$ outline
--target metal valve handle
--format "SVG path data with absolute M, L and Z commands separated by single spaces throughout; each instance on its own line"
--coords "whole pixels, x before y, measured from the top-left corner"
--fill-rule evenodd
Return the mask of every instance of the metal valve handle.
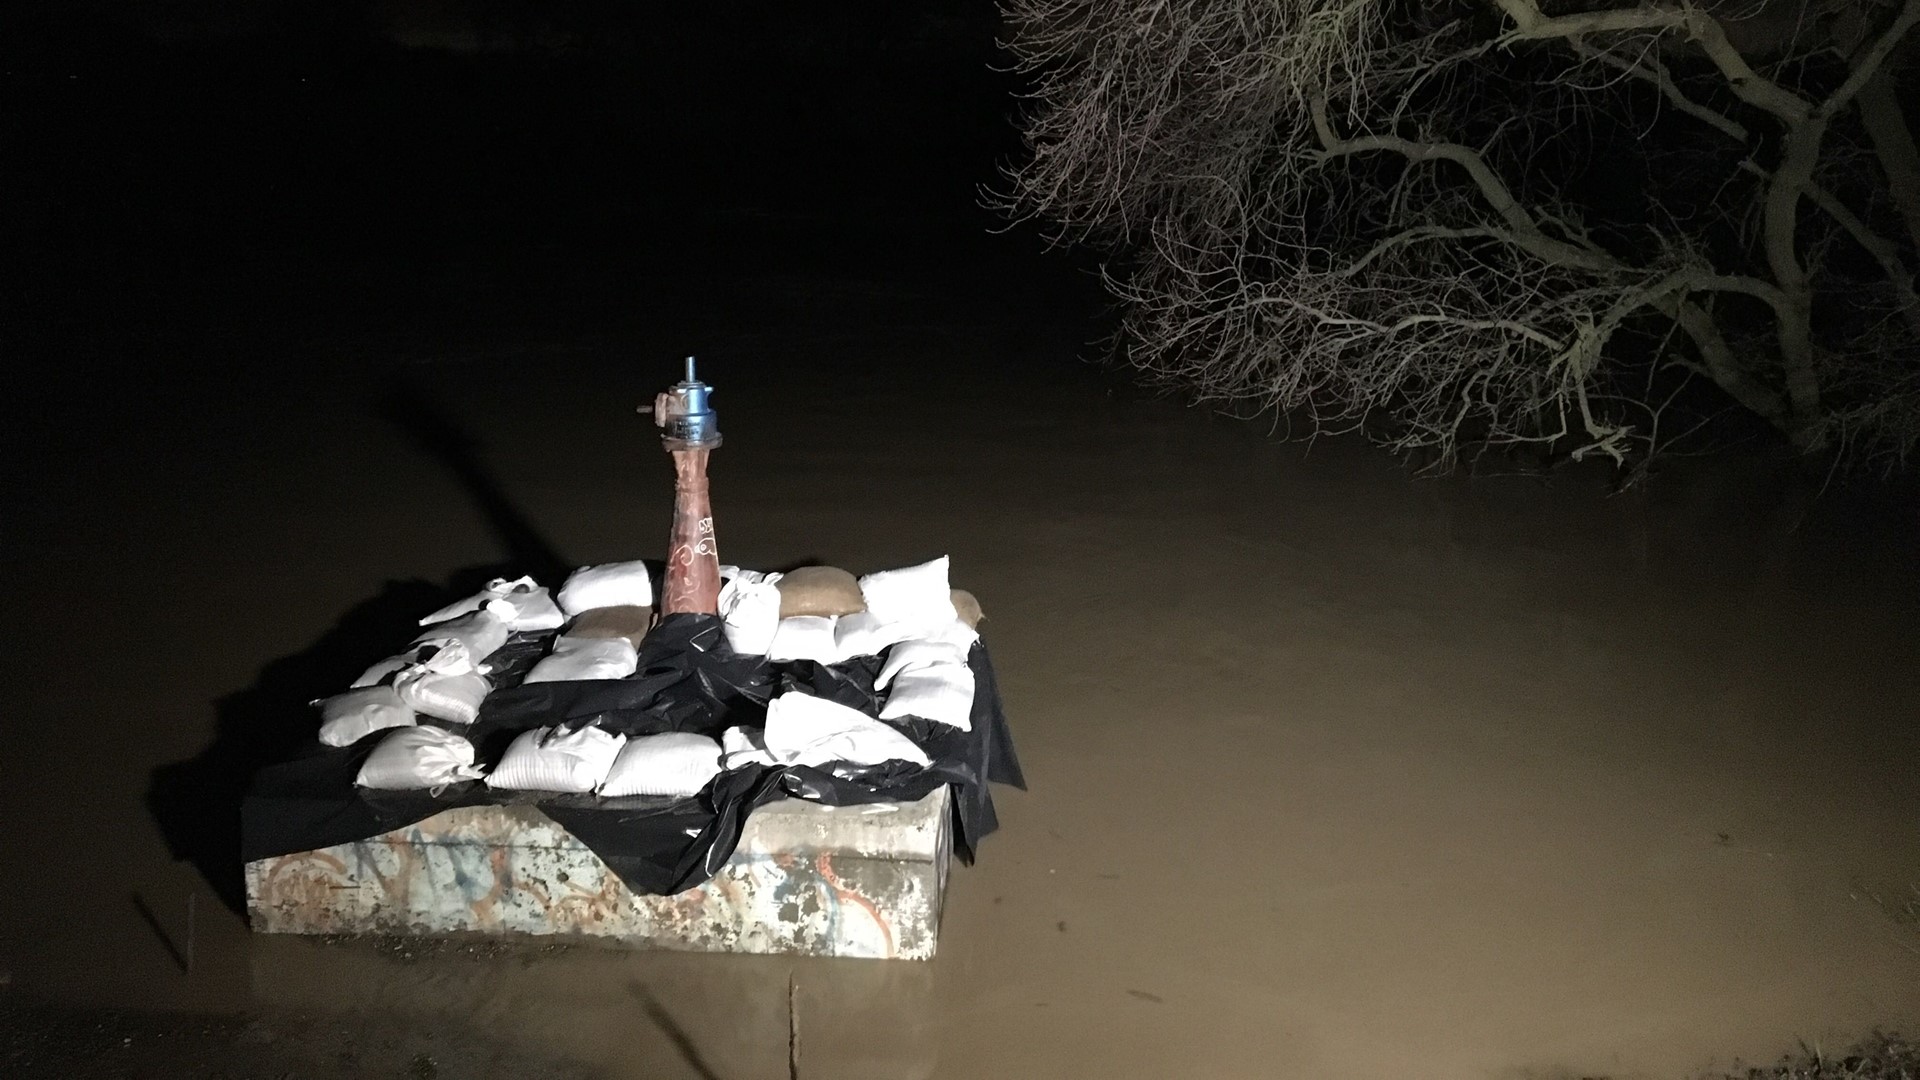
M 652 405 L 640 405 L 636 411 L 644 415 L 651 415 L 657 425 L 663 428 L 663 444 L 670 450 L 715 449 L 723 443 L 716 416 L 708 401 L 713 389 L 697 379 L 694 356 L 686 358 L 685 379 L 657 395 Z

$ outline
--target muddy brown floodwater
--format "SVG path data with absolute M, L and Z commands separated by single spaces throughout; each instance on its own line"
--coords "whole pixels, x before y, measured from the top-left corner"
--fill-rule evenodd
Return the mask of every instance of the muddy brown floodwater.
M 35 426 L 8 517 L 9 670 L 0 855 L 0 1000 L 41 1038 L 15 1038 L 17 1075 L 213 1075 L 224 1059 L 301 1076 L 785 1077 L 788 976 L 797 980 L 806 1078 L 1428 1078 L 1675 1077 L 1920 1021 L 1920 723 L 1914 509 L 1886 492 L 1830 491 L 1807 510 L 1765 467 L 1734 461 L 1676 465 L 1641 495 L 1611 499 L 1588 474 L 1418 481 L 1364 444 L 1276 442 L 1265 429 L 1127 393 L 1075 360 L 1092 308 L 1083 292 L 1013 259 L 1014 271 L 732 270 L 698 279 L 623 278 L 625 321 L 496 327 L 481 310 L 429 324 L 317 333 L 240 319 L 129 383 L 94 382 L 76 345 L 72 383 Z M 951 882 L 938 961 L 928 965 L 254 938 L 195 863 L 173 858 L 155 777 L 285 710 L 331 690 L 397 639 L 344 641 L 330 630 L 384 596 L 426 607 L 458 572 L 545 557 L 577 563 L 660 554 L 668 523 L 671 472 L 635 408 L 671 379 L 685 351 L 699 352 L 728 436 L 711 476 L 723 559 L 754 567 L 818 559 L 862 571 L 951 553 L 956 584 L 979 594 L 1031 793 L 999 792 L 1003 828 Z M 193 832 L 223 836 L 214 783 Z M 183 966 L 188 897 L 198 896 L 191 973 Z

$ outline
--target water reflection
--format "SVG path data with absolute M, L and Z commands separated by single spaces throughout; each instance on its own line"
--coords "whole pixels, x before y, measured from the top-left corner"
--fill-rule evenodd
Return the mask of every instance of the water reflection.
M 801 1076 L 857 1080 L 920 1080 L 934 1075 L 939 1044 L 933 1004 L 934 966 L 912 962 L 629 951 L 597 945 L 552 945 L 528 941 L 379 939 L 333 940 L 261 936 L 250 949 L 254 1004 L 272 1012 L 406 1021 L 411 1027 L 464 1029 L 528 1053 L 548 1053 L 579 1062 L 608 1077 L 687 1077 L 701 1079 L 787 1075 L 791 1026 L 798 1027 Z

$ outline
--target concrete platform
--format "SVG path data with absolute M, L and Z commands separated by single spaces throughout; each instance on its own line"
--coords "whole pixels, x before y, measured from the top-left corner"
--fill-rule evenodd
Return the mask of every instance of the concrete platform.
M 732 859 L 706 884 L 673 896 L 636 895 L 585 845 L 531 804 L 454 808 L 417 824 L 362 841 L 250 862 L 245 871 L 252 929 L 265 933 L 318 934 L 586 936 L 660 949 L 914 959 L 933 958 L 952 843 L 949 789 L 943 788 L 917 802 L 830 807 L 784 799 L 753 811 Z

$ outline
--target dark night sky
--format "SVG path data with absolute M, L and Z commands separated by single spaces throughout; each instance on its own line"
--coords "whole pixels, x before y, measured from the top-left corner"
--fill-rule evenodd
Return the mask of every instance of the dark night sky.
M 634 268 L 857 263 L 902 241 L 978 243 L 994 220 L 977 206 L 977 187 L 1014 148 L 1012 80 L 994 71 L 997 16 L 990 3 L 793 5 L 769 2 L 663 6 L 580 0 L 372 0 L 359 4 L 193 0 L 141 5 L 32 0 L 5 15 L 0 240 L 6 247 L 7 349 L 47 381 L 37 418 L 82 416 L 115 363 L 195 365 L 217 352 L 270 352 L 286 339 L 441 324 L 479 335 L 516 318 L 534 328 L 568 317 L 573 331 L 624 306 L 609 281 Z
M 715 208 L 928 217 L 970 214 L 972 186 L 1009 143 L 1007 82 L 991 73 L 994 14 L 987 4 L 916 9 L 896 4 L 699 5 L 664 19 L 636 4 L 399 0 L 352 5 L 199 1 L 99 9 L 49 4 L 18 19 L 7 59 L 16 195 L 12 226 L 38 238 L 106 240 L 139 248 L 268 243 L 381 243 L 411 248 L 530 231 L 551 242 L 554 229 L 649 229 Z

